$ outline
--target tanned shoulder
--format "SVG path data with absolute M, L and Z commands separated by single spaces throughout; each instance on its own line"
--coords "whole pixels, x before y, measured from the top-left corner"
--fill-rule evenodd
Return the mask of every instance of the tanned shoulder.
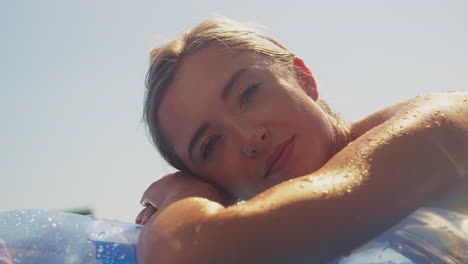
M 395 104 L 384 108 L 377 111 L 351 124 L 351 133 L 354 139 L 356 139 L 375 127 L 391 119 L 395 122 L 400 122 L 403 118 L 414 117 L 426 111 L 431 107 L 437 111 L 436 108 L 445 107 L 451 108 L 453 110 L 447 109 L 451 114 L 453 119 L 453 113 L 451 111 L 456 109 L 461 115 L 459 118 L 464 115 L 465 117 L 468 116 L 467 110 L 468 106 L 468 92 L 448 92 L 446 93 L 433 93 L 421 95 Z M 463 120 L 459 120 L 456 122 L 467 122 Z M 463 119 L 468 120 L 468 117 Z

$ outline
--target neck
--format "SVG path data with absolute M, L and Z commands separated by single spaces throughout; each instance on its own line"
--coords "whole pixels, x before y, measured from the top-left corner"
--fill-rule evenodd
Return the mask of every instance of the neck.
M 332 147 L 330 150 L 327 161 L 329 160 L 336 154 L 344 148 L 352 141 L 352 137 L 350 132 L 349 125 L 344 122 L 333 117 L 330 117 L 331 121 L 330 119 L 333 129 L 333 134 L 330 142 Z

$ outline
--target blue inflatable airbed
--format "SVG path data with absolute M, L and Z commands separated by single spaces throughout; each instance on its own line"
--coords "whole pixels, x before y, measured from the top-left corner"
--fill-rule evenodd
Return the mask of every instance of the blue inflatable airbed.
M 142 226 L 129 223 L 101 219 L 62 212 L 42 210 L 20 210 L 0 213 L 0 238 L 15 264 L 136 264 L 136 243 Z M 442 209 L 434 208 L 420 208 L 400 223 L 375 239 L 355 250 L 348 256 L 341 258 L 329 264 L 426 264 L 430 263 L 443 264 L 468 264 L 468 216 Z M 0 249 L 0 253 L 5 254 L 5 249 Z

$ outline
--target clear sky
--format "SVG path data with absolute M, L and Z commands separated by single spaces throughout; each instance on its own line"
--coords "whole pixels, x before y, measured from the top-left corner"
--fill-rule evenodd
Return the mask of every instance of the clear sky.
M 219 15 L 264 26 L 264 31 L 276 38 L 305 60 L 316 77 L 322 97 L 348 121 L 356 120 L 382 107 L 423 93 L 453 90 L 468 91 L 468 2 L 460 0 L 435 1 L 431 0 L 281 1 L 238 0 L 234 1 L 84 0 L 78 1 L 65 0 L 17 1 L 0 0 L 0 121 L 0 211 L 24 208 L 68 209 L 90 207 L 100 217 L 132 221 L 140 209 L 139 199 L 146 186 L 172 169 L 163 163 L 146 136 L 145 127 L 141 122 L 145 77 L 148 66 L 148 53 L 153 46 L 174 36 L 204 19 Z

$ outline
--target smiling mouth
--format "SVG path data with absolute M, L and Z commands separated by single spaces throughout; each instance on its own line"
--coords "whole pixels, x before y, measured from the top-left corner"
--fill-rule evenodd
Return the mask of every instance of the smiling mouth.
M 265 178 L 274 173 L 283 169 L 291 158 L 293 153 L 295 136 L 292 136 L 283 142 L 279 144 L 274 148 L 272 152 L 268 157 L 266 161 L 266 169 Z

